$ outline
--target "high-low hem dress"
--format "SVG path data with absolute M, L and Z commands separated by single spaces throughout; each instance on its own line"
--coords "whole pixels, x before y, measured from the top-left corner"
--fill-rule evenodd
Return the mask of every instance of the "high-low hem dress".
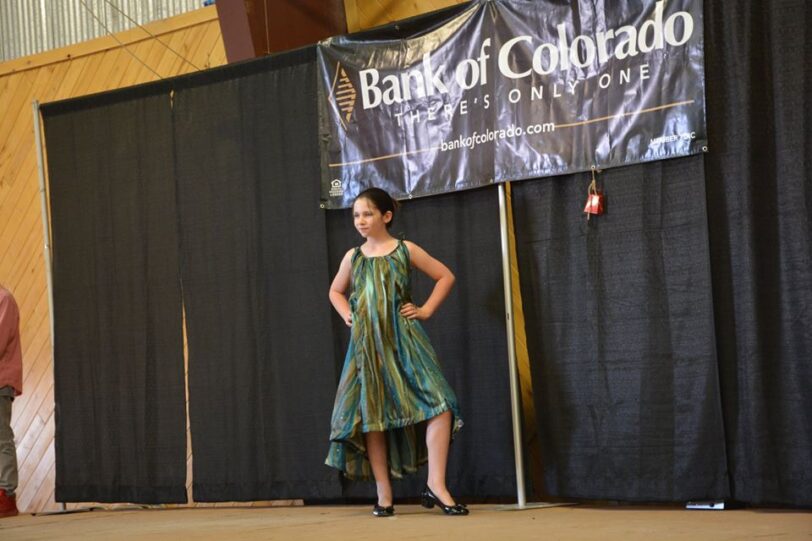
M 372 471 L 366 452 L 364 432 L 385 431 L 390 475 L 396 479 L 415 472 L 427 461 L 428 455 L 425 440 L 425 421 L 447 411 L 452 413 L 452 436 L 463 426 L 455 394 L 442 374 L 435 352 L 418 320 L 411 320 L 399 314 L 402 305 L 411 301 L 410 290 L 410 254 L 404 242 L 399 240 L 397 247 L 388 255 L 368 257 L 357 247 L 352 256 L 352 293 L 349 300 L 352 312 L 351 337 L 337 392 L 331 421 L 330 448 L 325 464 L 340 470 L 350 479 L 372 479 Z

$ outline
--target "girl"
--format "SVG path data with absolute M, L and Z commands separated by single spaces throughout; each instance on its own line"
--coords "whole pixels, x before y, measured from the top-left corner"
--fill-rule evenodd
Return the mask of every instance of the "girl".
M 421 504 L 429 509 L 436 505 L 448 515 L 468 515 L 468 508 L 454 501 L 444 482 L 450 438 L 462 425 L 455 396 L 441 372 L 432 346 L 418 321 L 430 318 L 447 296 L 454 282 L 454 276 L 448 268 L 412 242 L 396 240 L 389 232 L 397 204 L 383 189 L 370 188 L 358 195 L 353 204 L 354 225 L 366 242 L 346 253 L 330 288 L 329 297 L 333 306 L 351 330 L 351 338 L 335 401 L 331 424 L 330 449 L 325 463 L 340 470 L 350 479 L 375 479 L 378 499 L 373 511 L 374 516 L 392 516 L 394 512 L 390 475 L 399 478 L 416 471 L 419 465 L 429 462 L 428 482 L 421 495 Z M 410 296 L 410 269 L 412 265 L 436 281 L 432 294 L 422 306 L 414 304 Z M 346 294 L 351 284 L 353 289 L 348 301 Z

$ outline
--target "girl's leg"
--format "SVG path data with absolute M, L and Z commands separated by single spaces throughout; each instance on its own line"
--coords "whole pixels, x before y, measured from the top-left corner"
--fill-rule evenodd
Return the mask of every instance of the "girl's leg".
M 370 462 L 375 480 L 378 497 L 378 505 L 385 507 L 392 506 L 392 491 L 389 473 L 386 444 L 385 435 L 383 431 L 365 433 L 365 437 L 367 452 Z
M 446 468 L 451 436 L 452 413 L 447 411 L 427 421 L 426 440 L 429 462 L 428 486 L 435 495 L 447 505 L 452 506 L 456 503 L 446 487 Z

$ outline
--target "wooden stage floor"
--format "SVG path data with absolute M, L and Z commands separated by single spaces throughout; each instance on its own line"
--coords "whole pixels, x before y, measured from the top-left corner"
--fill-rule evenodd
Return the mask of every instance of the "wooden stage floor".
M 0 520 L 0 541 L 42 540 L 106 540 L 341 540 L 429 540 L 448 541 L 457 539 L 493 541 L 510 540 L 642 540 L 651 541 L 674 540 L 812 540 L 812 512 L 799 510 L 752 509 L 720 511 L 689 511 L 675 507 L 602 507 L 583 505 L 525 510 L 502 510 L 496 505 L 471 505 L 472 513 L 467 517 L 445 517 L 436 510 L 429 511 L 415 505 L 400 505 L 394 518 L 375 518 L 370 515 L 370 506 L 306 506 L 251 508 L 232 507 L 212 508 L 100 510 L 83 513 L 42 516 L 23 515 Z

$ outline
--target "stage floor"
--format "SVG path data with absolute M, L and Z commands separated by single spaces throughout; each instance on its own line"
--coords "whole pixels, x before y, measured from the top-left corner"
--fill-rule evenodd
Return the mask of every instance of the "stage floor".
M 101 511 L 61 515 L 39 516 L 24 515 L 0 520 L 0 540 L 5 541 L 32 540 L 79 540 L 83 541 L 136 540 L 333 540 L 337 539 L 366 540 L 451 540 L 456 539 L 494 541 L 521 539 L 566 540 L 731 540 L 749 539 L 812 540 L 812 512 L 803 511 L 755 509 L 720 511 L 688 511 L 681 508 L 653 507 L 600 507 L 584 505 L 526 510 L 502 510 L 496 505 L 472 505 L 469 517 L 445 517 L 435 510 L 429 511 L 415 505 L 397 506 L 397 516 L 389 518 L 371 517 L 369 506 L 327 506 L 246 508 L 156 509 Z

